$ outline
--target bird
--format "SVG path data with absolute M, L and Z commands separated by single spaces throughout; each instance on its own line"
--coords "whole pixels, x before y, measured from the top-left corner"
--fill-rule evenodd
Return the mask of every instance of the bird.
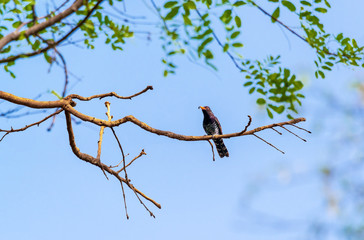
M 198 108 L 202 110 L 204 116 L 203 123 L 203 127 L 205 131 L 208 135 L 222 135 L 222 129 L 218 119 L 217 118 L 213 113 L 210 108 L 209 106 L 199 106 Z M 225 145 L 224 144 L 223 139 L 213 139 L 214 142 L 216 146 L 217 151 L 220 157 L 221 158 L 226 157 L 224 156 L 229 157 L 229 153 Z

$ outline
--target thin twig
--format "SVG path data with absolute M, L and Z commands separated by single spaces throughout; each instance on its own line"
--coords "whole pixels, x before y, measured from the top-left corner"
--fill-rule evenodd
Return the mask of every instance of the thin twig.
M 261 12 L 268 16 L 272 19 L 274 20 L 289 31 L 300 39 L 307 43 L 308 44 L 313 48 L 315 47 L 305 38 L 289 27 L 278 19 L 274 17 L 258 5 L 253 1 L 252 0 L 252 4 L 258 8 Z M 323 51 L 327 54 L 329 55 L 338 56 L 338 55 L 329 51 L 325 49 Z M 348 56 L 344 54 L 343 56 L 348 57 Z M 318 49 L 315 50 L 318 51 Z
M 101 125 L 100 130 L 98 144 L 98 146 L 97 157 L 95 158 L 100 159 L 101 153 L 101 149 L 103 138 L 104 128 L 106 127 L 102 126 Z
M 119 173 L 132 164 L 135 160 L 139 158 L 143 155 L 147 155 L 146 154 L 144 151 L 144 149 L 142 149 L 141 153 L 129 162 L 125 167 L 124 169 L 124 167 L 116 172 Z M 121 162 L 116 166 L 114 167 L 117 167 Z
M 232 61 L 236 67 L 237 68 L 241 71 L 245 71 L 249 73 L 249 74 L 251 73 L 247 70 L 242 68 L 238 63 L 232 54 L 227 49 L 226 53 Z M 208 25 L 208 28 L 211 32 L 214 38 L 218 44 L 222 48 L 224 48 L 224 46 L 214 31 Z M 205 23 L 205 21 L 202 17 L 202 16 L 198 10 L 197 8 L 196 11 L 201 20 Z
M 125 210 L 126 218 L 129 219 L 129 217 L 127 209 L 127 205 L 126 200 L 125 193 L 123 185 L 123 182 L 120 182 L 122 190 L 123 197 L 124 201 L 124 206 Z
M 272 127 L 271 129 L 278 133 L 280 135 L 282 135 L 282 133 L 277 130 L 276 129 Z
M 146 88 L 139 92 L 130 96 L 124 97 L 119 95 L 114 92 L 107 93 L 103 94 L 94 95 L 89 97 L 83 97 L 76 94 L 72 94 L 66 97 L 76 99 L 83 101 L 88 101 L 97 98 L 101 99 L 107 97 L 115 97 L 121 99 L 131 99 L 144 93 L 148 91 L 149 90 L 153 90 L 153 87 L 151 86 L 147 86 Z
M 128 187 L 132 189 L 137 196 L 140 202 L 141 200 L 138 195 L 139 194 L 140 195 L 147 200 L 153 203 L 156 207 L 161 208 L 161 205 L 137 189 L 128 181 L 120 176 L 119 175 L 118 173 L 114 171 L 106 165 L 102 163 L 95 158 L 90 155 L 81 152 L 77 146 L 76 147 L 75 137 L 73 132 L 71 116 L 69 112 L 65 111 L 67 130 L 69 137 L 69 142 L 72 150 L 75 155 L 80 159 L 91 164 L 96 166 L 100 168 L 104 168 L 107 172 L 115 177 L 121 182 L 125 183 Z M 150 209 L 147 209 L 149 213 L 150 213 Z
M 0 129 L 0 132 L 6 132 L 6 134 L 4 135 L 0 141 L 5 137 L 5 135 L 6 135 L 13 132 L 17 132 L 24 131 L 29 128 L 34 126 L 36 125 L 40 126 L 38 125 L 40 124 L 53 116 L 58 114 L 62 112 L 63 110 L 64 109 L 60 109 L 54 113 L 49 115 L 49 116 L 46 117 L 41 120 L 26 126 L 22 128 L 16 129 L 4 130 Z
M 121 151 L 123 160 L 122 159 L 123 164 L 123 168 L 122 168 L 124 171 L 125 175 L 125 179 L 129 180 L 128 179 L 126 170 L 125 161 L 125 157 L 123 149 L 117 136 L 113 128 L 111 127 L 110 127 L 116 140 L 117 140 L 118 145 Z M 118 172 L 119 174 L 119 171 Z
M 133 191 L 140 202 L 149 213 L 151 217 L 152 216 L 154 219 L 155 217 L 155 216 L 152 211 L 149 210 L 149 209 L 140 198 L 137 193 L 134 187 L 130 182 L 128 185 Z
M 98 145 L 97 157 L 96 157 L 101 163 L 101 158 L 100 160 L 101 154 L 101 149 L 103 138 L 104 128 L 106 127 L 102 126 L 100 128 L 99 138 Z M 103 167 L 101 167 L 101 169 L 107 180 L 109 180 L 109 179 Z
M 261 140 L 272 147 L 279 151 L 283 154 L 286 154 L 284 152 L 276 147 L 272 144 L 260 137 L 255 134 L 251 134 Z
M 294 124 L 288 124 L 295 127 L 301 130 L 306 131 L 306 132 L 311 134 L 312 132 L 303 128 L 299 127 Z
M 240 133 L 245 133 L 250 125 L 252 121 L 252 119 L 250 115 L 248 115 L 249 120 L 243 131 Z
M 214 149 L 213 145 L 210 140 L 207 140 L 209 143 L 212 149 L 213 159 L 214 162 L 215 160 L 215 156 Z
M 308 142 L 307 141 L 296 134 L 289 130 L 283 126 L 279 126 L 284 129 L 298 138 L 304 141 L 304 142 Z

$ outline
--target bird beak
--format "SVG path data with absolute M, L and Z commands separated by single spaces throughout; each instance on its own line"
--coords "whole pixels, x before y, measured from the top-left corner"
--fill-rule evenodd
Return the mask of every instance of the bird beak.
M 205 110 L 205 108 L 201 106 L 199 106 L 198 109 Z

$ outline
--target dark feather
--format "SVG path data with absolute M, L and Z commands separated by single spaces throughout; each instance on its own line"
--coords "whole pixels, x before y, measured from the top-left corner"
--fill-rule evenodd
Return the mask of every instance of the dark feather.
M 208 135 L 222 135 L 222 129 L 219 121 L 208 106 L 201 107 L 204 115 L 203 126 L 203 127 L 205 131 Z M 216 146 L 217 151 L 220 157 L 223 158 L 224 156 L 229 157 L 229 154 L 227 149 L 222 139 L 215 139 L 213 140 Z

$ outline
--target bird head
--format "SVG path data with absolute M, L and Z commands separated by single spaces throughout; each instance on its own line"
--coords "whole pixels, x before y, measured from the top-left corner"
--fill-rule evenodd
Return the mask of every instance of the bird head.
M 198 108 L 202 110 L 203 111 L 211 111 L 210 107 L 206 106 L 199 106 Z

